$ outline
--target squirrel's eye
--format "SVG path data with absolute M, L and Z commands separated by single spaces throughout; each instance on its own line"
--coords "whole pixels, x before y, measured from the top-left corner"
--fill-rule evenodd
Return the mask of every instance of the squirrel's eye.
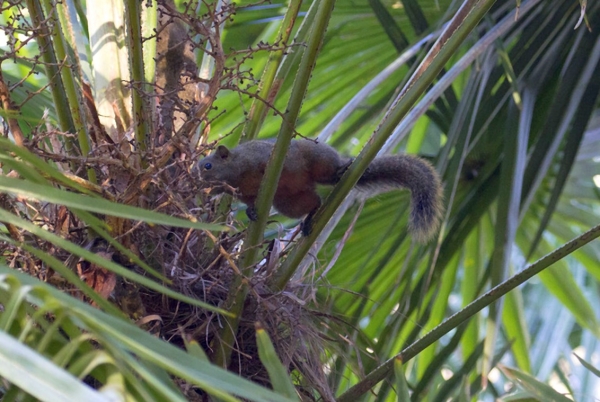
M 205 162 L 204 167 L 206 170 L 210 170 L 212 168 L 212 164 L 210 163 L 206 163 Z

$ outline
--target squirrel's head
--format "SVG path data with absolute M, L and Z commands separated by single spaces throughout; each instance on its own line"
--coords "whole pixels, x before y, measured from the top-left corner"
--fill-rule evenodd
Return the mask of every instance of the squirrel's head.
M 207 182 L 213 182 L 220 181 L 230 184 L 231 179 L 232 167 L 230 163 L 231 159 L 231 151 L 226 147 L 222 145 L 219 145 L 214 153 L 198 162 L 197 169 L 199 170 L 201 179 Z

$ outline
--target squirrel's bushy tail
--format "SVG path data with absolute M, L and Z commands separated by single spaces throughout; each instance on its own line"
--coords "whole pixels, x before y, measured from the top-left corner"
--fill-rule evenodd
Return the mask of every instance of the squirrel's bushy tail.
M 424 242 L 430 239 L 438 229 L 443 212 L 442 199 L 442 188 L 439 176 L 431 164 L 424 160 L 415 156 L 407 155 L 376 157 L 358 181 L 357 186 L 377 191 L 395 188 L 408 188 L 411 192 L 411 206 L 409 228 L 418 241 Z

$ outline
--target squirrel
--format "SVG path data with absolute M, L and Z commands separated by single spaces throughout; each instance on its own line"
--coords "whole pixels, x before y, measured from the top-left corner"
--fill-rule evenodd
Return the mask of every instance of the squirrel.
M 341 156 L 336 150 L 325 144 L 307 140 L 293 140 L 289 148 L 275 195 L 273 205 L 281 214 L 293 218 L 300 218 L 306 215 L 302 228 L 305 235 L 310 234 L 310 220 L 321 204 L 321 199 L 316 191 L 316 184 L 335 185 L 354 159 Z M 422 243 L 429 240 L 438 229 L 443 210 L 442 203 L 442 188 L 439 176 L 430 163 L 418 157 L 409 155 L 375 157 L 355 186 L 370 196 L 394 188 L 407 188 L 412 192 L 409 228 L 415 238 Z M 255 201 L 264 172 L 274 146 L 274 140 L 251 140 L 231 149 L 219 144 L 215 152 L 199 161 L 197 167 L 200 171 L 200 177 L 204 182 L 226 184 L 238 190 L 236 196 L 248 206 L 246 212 L 250 220 L 256 220 Z M 225 192 L 225 188 L 219 188 L 216 192 Z

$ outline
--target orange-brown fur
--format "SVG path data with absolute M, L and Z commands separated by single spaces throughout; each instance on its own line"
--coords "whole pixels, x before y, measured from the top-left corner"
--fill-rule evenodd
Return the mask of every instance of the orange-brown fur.
M 408 155 L 377 157 L 369 166 L 356 186 L 370 194 L 393 188 L 408 188 L 412 194 L 410 227 L 416 237 L 422 241 L 429 239 L 437 230 L 443 209 L 441 184 L 438 174 L 429 163 L 417 157 Z M 296 140 L 291 142 L 285 161 L 274 199 L 274 206 L 281 214 L 294 218 L 300 218 L 306 215 L 312 216 L 322 203 L 316 191 L 316 184 L 332 185 L 337 183 L 351 162 L 350 158 L 343 157 L 328 145 L 308 140 Z M 254 206 L 259 187 L 268 161 L 274 146 L 274 142 L 267 140 L 253 140 L 242 144 L 232 150 L 220 145 L 213 154 L 199 161 L 199 167 L 202 179 L 209 182 L 221 182 L 238 189 L 240 199 L 248 205 L 248 216 L 252 219 L 255 212 Z

